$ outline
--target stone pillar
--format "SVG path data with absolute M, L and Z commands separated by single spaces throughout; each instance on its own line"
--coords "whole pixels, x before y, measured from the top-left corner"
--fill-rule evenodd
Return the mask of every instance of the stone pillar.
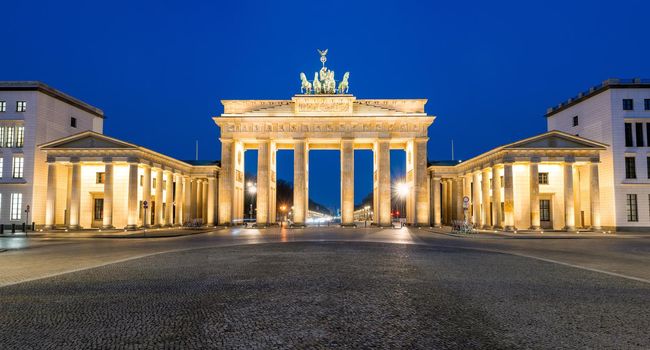
M 190 193 L 189 206 L 189 220 L 193 220 L 197 219 L 197 189 L 196 191 L 198 181 L 199 180 L 190 178 L 189 180 L 188 178 L 188 188 Z
M 113 174 L 114 166 L 111 159 L 107 159 L 105 162 L 105 179 L 104 188 L 103 211 L 103 222 L 102 229 L 108 229 L 113 228 L 113 198 L 114 176 Z
M 215 177 L 208 178 L 207 211 L 207 226 L 214 226 L 215 222 L 215 201 L 216 181 Z
M 55 217 L 56 213 L 55 209 L 56 197 L 57 164 L 53 160 L 48 162 L 47 192 L 46 206 L 45 225 L 44 229 L 49 230 L 53 229 L 55 225 Z
M 174 225 L 178 226 L 182 225 L 183 205 L 183 198 L 184 198 L 182 182 L 182 176 L 179 174 L 174 174 L 175 179 L 174 202 L 175 211 L 174 216 Z
M 454 201 L 453 201 L 455 217 L 456 220 L 464 220 L 463 199 L 462 188 L 463 184 L 461 178 L 453 178 L 452 181 L 452 190 L 454 197 Z
M 80 229 L 80 208 L 81 186 L 81 166 L 78 160 L 72 160 L 71 193 L 70 214 L 69 229 L 73 230 Z
M 191 221 L 192 217 L 191 207 L 192 199 L 191 180 L 189 176 L 183 176 L 182 183 L 183 181 L 183 199 L 182 222 L 183 224 L 187 223 Z
M 234 143 L 232 139 L 221 139 L 222 146 L 220 180 L 218 184 L 219 188 L 218 221 L 221 225 L 232 225 L 233 205 L 234 183 Z M 189 180 L 184 190 L 189 194 Z M 189 209 L 185 215 L 190 214 Z M 185 207 L 189 208 L 187 203 Z M 188 197 L 186 194 L 186 200 Z
M 591 220 L 592 226 L 592 230 L 601 230 L 600 202 L 599 187 L 599 173 L 598 160 L 592 160 L 589 166 L 590 168 L 590 193 L 591 213 L 592 215 Z
M 514 191 L 513 166 L 514 165 L 510 162 L 504 164 L 504 218 L 505 220 L 504 225 L 504 229 L 508 231 L 516 230 L 515 224 L 514 209 Z
M 573 166 L 574 160 L 571 158 L 566 158 L 564 165 L 564 192 L 565 226 L 565 231 L 575 231 L 575 221 L 574 200 L 573 177 Z
M 377 183 L 377 191 L 378 195 L 377 202 L 378 207 L 375 211 L 375 215 L 378 215 L 378 226 L 387 227 L 391 226 L 391 194 L 390 171 L 390 150 L 389 139 L 380 139 L 375 142 L 374 150 L 376 154 L 375 180 Z
M 504 226 L 501 219 L 502 215 L 501 208 L 501 178 L 499 174 L 498 170 L 496 166 L 492 166 L 492 171 L 493 187 L 492 191 L 493 203 L 493 210 L 494 228 L 500 229 Z
M 193 189 L 195 193 L 195 197 L 194 201 L 195 209 L 193 210 L 194 214 L 194 217 L 203 220 L 203 179 L 196 179 L 193 183 L 194 187 Z
M 155 207 L 154 226 L 159 227 L 163 225 L 163 173 L 162 169 L 157 168 L 159 169 L 155 169 L 156 186 L 155 189 Z
M 151 187 L 152 187 L 151 182 L 151 167 L 148 165 L 144 165 L 143 169 L 142 186 L 142 198 L 143 202 L 147 201 L 147 206 L 148 206 L 147 210 L 143 210 L 143 227 L 149 227 L 152 225 L 151 218 L 152 217 L 151 212 L 152 208 Z
M 530 229 L 535 230 L 540 230 L 540 212 L 539 189 L 539 171 L 538 166 L 540 159 L 538 158 L 532 158 L 529 168 L 530 174 L 530 211 L 531 225 Z
M 128 204 L 127 221 L 127 229 L 131 230 L 135 230 L 137 228 L 138 212 L 138 163 L 134 162 L 129 162 L 128 189 L 128 199 L 127 206 Z
M 473 196 L 472 200 L 473 206 L 473 218 L 472 222 L 475 227 L 480 227 L 481 199 L 480 201 L 481 191 L 480 173 L 481 172 L 477 171 L 473 173 Z
M 341 168 L 341 226 L 354 226 L 354 147 L 354 143 L 353 139 L 342 139 L 341 142 L 340 154 Z
M 269 202 L 270 194 L 270 147 L 270 140 L 260 140 L 258 146 L 258 156 L 257 179 L 257 189 L 256 222 L 259 227 L 266 227 L 270 222 L 270 200 Z
M 433 189 L 432 193 L 433 197 L 434 215 L 434 227 L 441 227 L 441 194 L 440 190 L 441 184 L 441 177 L 433 177 L 432 184 Z
M 208 182 L 207 180 L 203 180 L 202 186 L 204 187 L 201 189 L 203 192 L 201 195 L 201 199 L 204 201 L 201 203 L 201 216 L 203 219 L 203 223 L 205 226 L 208 222 Z
M 489 219 L 490 217 L 490 181 L 489 176 L 491 171 L 488 167 L 482 170 L 482 179 L 481 183 L 482 187 L 482 192 L 481 203 L 482 203 L 481 210 L 481 221 L 483 229 L 491 229 L 491 224 Z
M 446 225 L 449 225 L 449 220 L 448 199 L 448 193 L 449 189 L 448 184 L 446 179 L 442 179 L 444 180 L 441 180 L 442 188 L 442 202 L 441 200 L 442 223 Z
M 299 138 L 294 145 L 294 185 L 293 218 L 293 224 L 297 226 L 301 226 L 305 224 L 306 220 L 308 203 L 307 182 L 307 155 L 308 149 L 305 140 Z
M 429 192 L 427 189 L 427 169 L 428 165 L 427 152 L 427 144 L 428 138 L 416 138 L 413 143 L 413 155 L 414 169 L 413 180 L 414 202 L 415 200 L 414 207 L 415 209 L 414 218 L 416 226 L 427 226 L 429 221 Z
M 168 170 L 165 174 L 165 179 L 166 183 L 165 190 L 165 206 L 164 221 L 164 225 L 169 227 L 173 225 L 173 173 Z

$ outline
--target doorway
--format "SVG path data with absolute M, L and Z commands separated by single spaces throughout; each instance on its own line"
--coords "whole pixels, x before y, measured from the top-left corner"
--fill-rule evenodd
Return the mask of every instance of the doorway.
M 540 224 L 541 228 L 546 229 L 553 229 L 552 216 L 551 199 L 540 199 Z

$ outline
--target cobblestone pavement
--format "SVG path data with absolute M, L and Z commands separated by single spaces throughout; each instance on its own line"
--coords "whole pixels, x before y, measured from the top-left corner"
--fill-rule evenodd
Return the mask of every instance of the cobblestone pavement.
M 650 347 L 650 284 L 516 256 L 473 250 L 418 245 L 357 242 L 292 242 L 196 249 L 156 255 L 0 288 L 0 344 L 7 349 L 32 348 L 366 348 L 395 348 L 486 349 L 531 348 L 539 349 L 582 348 L 642 349 Z

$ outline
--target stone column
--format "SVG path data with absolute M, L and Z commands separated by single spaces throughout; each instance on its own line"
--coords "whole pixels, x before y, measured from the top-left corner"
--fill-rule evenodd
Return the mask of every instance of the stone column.
M 127 221 L 127 229 L 131 230 L 135 230 L 137 228 L 138 212 L 138 162 L 129 162 L 128 189 L 128 199 L 127 206 L 128 204 Z
M 194 184 L 195 200 L 194 198 L 195 208 L 193 211 L 194 213 L 194 217 L 203 220 L 203 180 L 201 179 L 196 179 L 193 184 Z
M 81 186 L 81 166 L 78 160 L 73 160 L 72 163 L 71 199 L 70 208 L 70 216 L 69 229 L 73 230 L 80 229 L 80 208 Z
M 354 147 L 354 143 L 353 139 L 342 139 L 340 149 L 341 173 L 341 226 L 354 226 Z
M 481 221 L 480 222 L 481 204 L 480 196 L 481 194 L 481 184 L 479 176 L 480 172 L 476 170 L 473 174 L 473 196 L 472 200 L 473 206 L 473 218 L 472 222 L 475 227 L 480 227 Z
M 45 225 L 44 229 L 49 230 L 53 229 L 55 225 L 55 220 L 56 210 L 55 212 L 56 194 L 57 166 L 54 160 L 48 160 L 47 192 L 46 209 L 45 221 Z
M 442 188 L 442 201 L 441 205 L 442 223 L 446 225 L 449 225 L 449 220 L 448 199 L 448 191 L 449 189 L 448 184 L 446 179 L 442 179 L 444 180 L 441 180 Z
M 204 201 L 201 205 L 201 216 L 203 219 L 203 223 L 205 226 L 208 222 L 208 181 L 204 180 L 203 180 L 202 186 L 203 185 L 202 191 L 204 192 L 201 194 L 201 199 Z
M 143 166 L 142 189 L 142 201 L 147 203 L 147 210 L 143 210 L 143 225 L 145 228 L 152 226 L 151 217 L 152 204 L 151 191 L 151 168 L 148 164 Z
M 308 202 L 307 201 L 307 154 L 308 150 L 307 145 L 304 139 L 298 139 L 294 145 L 294 183 L 293 220 L 293 224 L 297 226 L 304 225 L 306 220 Z
M 514 222 L 515 219 L 514 214 L 514 184 L 512 162 L 508 162 L 504 164 L 504 219 L 505 217 L 504 229 L 508 231 L 516 230 Z
M 463 199 L 462 188 L 463 184 L 461 178 L 453 178 L 452 181 L 452 191 L 454 195 L 454 201 L 453 201 L 455 217 L 456 220 L 464 220 L 463 207 Z
M 497 167 L 493 165 L 492 167 L 492 171 L 493 187 L 492 191 L 493 203 L 493 218 L 495 223 L 494 228 L 498 228 L 498 229 L 502 228 L 503 223 L 501 219 L 502 215 L 501 210 L 501 179 Z
M 591 220 L 592 224 L 592 230 L 601 230 L 600 202 L 599 187 L 599 173 L 598 160 L 592 160 L 589 166 L 590 168 L 590 199 L 592 216 Z
M 102 229 L 108 229 L 113 228 L 113 196 L 114 178 L 113 173 L 114 167 L 112 159 L 105 159 L 105 170 L 104 168 L 105 176 L 104 190 L 103 209 L 103 222 Z
M 432 184 L 433 189 L 432 193 L 433 197 L 434 215 L 434 227 L 441 227 L 441 195 L 440 191 L 441 183 L 441 177 L 433 177 Z
M 489 219 L 490 215 L 490 181 L 489 177 L 490 173 L 490 168 L 486 168 L 482 170 L 482 183 L 481 181 L 482 189 L 482 193 L 481 202 L 482 204 L 481 209 L 482 217 L 481 222 L 484 229 L 491 229 L 491 224 Z
M 173 173 L 168 170 L 165 174 L 166 185 L 165 188 L 165 202 L 164 225 L 170 227 L 173 223 L 173 182 Z
M 565 226 L 565 231 L 575 231 L 575 221 L 574 200 L 573 177 L 573 165 L 574 161 L 573 158 L 566 158 L 564 165 L 564 192 Z
M 270 214 L 270 203 L 269 199 L 270 195 L 270 140 L 260 140 L 258 144 L 258 156 L 257 179 L 257 203 L 256 222 L 259 227 L 264 227 L 269 224 Z
M 183 212 L 182 223 L 184 224 L 188 222 L 192 219 L 192 215 L 191 208 L 192 199 L 191 180 L 189 176 L 183 176 L 182 183 L 183 181 L 183 209 L 182 214 Z
M 189 208 L 189 216 L 190 216 L 189 220 L 193 220 L 197 219 L 197 189 L 196 191 L 198 181 L 199 180 L 190 178 L 189 180 L 188 178 L 188 188 L 190 193 Z
M 221 139 L 222 146 L 220 180 L 218 184 L 219 188 L 218 221 L 220 225 L 228 225 L 232 224 L 233 206 L 234 180 L 234 151 L 233 153 L 234 143 L 232 139 L 225 139 Z M 184 189 L 188 193 L 189 185 Z M 188 209 L 186 216 L 191 212 Z
M 378 215 L 378 223 L 380 226 L 387 227 L 391 226 L 391 194 L 390 171 L 390 150 L 389 139 L 378 139 L 375 144 L 375 149 L 377 160 L 376 174 L 378 185 L 378 198 L 377 203 L 378 207 L 375 211 L 375 215 Z
M 413 181 L 415 200 L 414 207 L 415 209 L 414 218 L 416 226 L 424 226 L 428 225 L 429 219 L 429 192 L 427 189 L 427 168 L 428 164 L 427 153 L 427 144 L 428 138 L 418 138 L 414 140 L 413 147 L 413 154 L 414 170 Z
M 155 209 L 154 226 L 159 227 L 163 225 L 163 173 L 162 169 L 157 168 L 159 169 L 155 169 L 156 186 L 155 189 L 155 204 L 156 202 Z
M 531 159 L 529 168 L 530 172 L 530 208 L 531 212 L 530 216 L 531 220 L 531 225 L 530 229 L 535 230 L 540 230 L 540 213 L 539 190 L 539 171 L 538 166 L 540 159 L 535 157 Z
M 183 200 L 184 196 L 183 193 L 182 176 L 178 174 L 175 174 L 175 180 L 174 203 L 175 208 L 174 221 L 174 225 L 178 226 L 182 225 L 183 205 Z
M 215 177 L 208 178 L 207 201 L 207 226 L 215 226 L 215 201 L 216 181 Z

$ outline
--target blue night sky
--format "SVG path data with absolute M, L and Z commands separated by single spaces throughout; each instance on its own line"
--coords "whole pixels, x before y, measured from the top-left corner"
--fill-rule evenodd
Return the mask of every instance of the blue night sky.
M 647 1 L 501 1 L 479 2 L 443 1 L 299 1 L 294 2 L 206 1 L 5 1 L 2 7 L 0 80 L 39 80 L 105 110 L 105 133 L 181 159 L 194 159 L 194 140 L 200 141 L 200 159 L 220 158 L 219 131 L 210 118 L 223 112 L 219 99 L 287 99 L 299 91 L 299 72 L 311 73 L 320 67 L 316 48 L 329 48 L 328 67 L 340 74 L 350 70 L 350 92 L 360 98 L 428 98 L 427 112 L 438 117 L 430 129 L 429 159 L 449 159 L 451 138 L 455 141 L 456 158 L 466 159 L 499 145 L 545 131 L 544 110 L 609 77 L 650 77 L 650 30 L 647 25 L 650 6 Z M 339 154 L 333 151 L 310 152 L 310 197 L 335 209 L 339 206 Z M 359 150 L 356 154 L 355 194 L 358 201 L 371 190 L 371 152 Z M 279 177 L 292 180 L 292 151 L 283 151 L 278 155 Z M 404 152 L 391 152 L 393 180 L 404 174 Z M 255 152 L 246 152 L 247 172 L 255 172 Z

